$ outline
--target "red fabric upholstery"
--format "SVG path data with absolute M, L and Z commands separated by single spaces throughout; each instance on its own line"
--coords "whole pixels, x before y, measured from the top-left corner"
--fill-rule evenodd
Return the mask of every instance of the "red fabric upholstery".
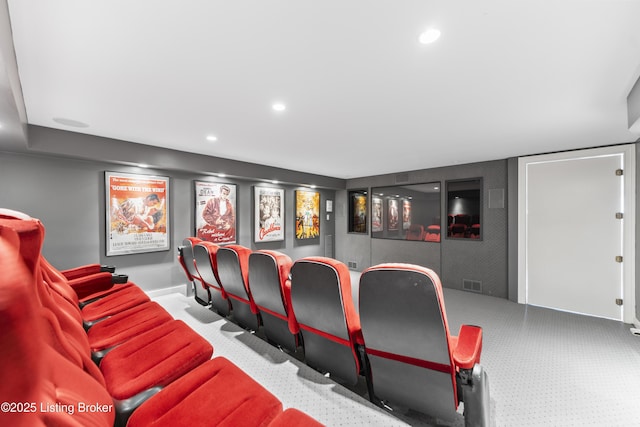
M 225 358 L 217 357 L 203 364 L 188 375 L 177 380 L 147 401 L 133 413 L 128 422 L 127 427 L 175 426 L 180 425 L 188 426 L 205 424 L 209 425 L 233 427 L 238 426 L 265 426 L 282 411 L 282 404 L 278 399 Z M 204 414 L 199 408 L 207 409 Z
M 89 264 L 68 269 L 60 271 L 68 280 L 78 279 L 77 278 L 85 277 L 89 275 L 100 273 L 102 266 L 99 264 L 95 263 L 93 264 Z
M 150 301 L 149 297 L 136 286 L 127 288 L 91 303 L 83 307 L 81 311 L 84 321 L 93 321 L 111 316 L 125 310 L 146 302 Z
M 94 325 L 87 331 L 87 335 L 91 351 L 95 352 L 109 348 L 124 342 L 173 319 L 170 314 L 157 303 L 149 301 L 149 302 L 138 305 L 117 314 Z
M 33 296 L 34 277 L 32 272 L 25 268 L 19 255 L 19 241 L 18 234 L 0 225 L 0 268 L 3 272 L 3 279 L 0 283 L 0 336 L 0 400 L 28 406 L 22 406 L 28 411 L 2 412 L 2 424 L 14 426 L 72 425 L 113 426 L 114 420 L 113 401 L 102 386 L 78 367 L 55 351 L 45 342 L 47 337 L 40 311 Z M 101 405 L 105 411 L 79 411 L 79 402 Z
M 36 315 L 35 303 L 31 297 L 34 278 L 24 265 L 19 254 L 20 241 L 16 232 L 9 228 L 0 225 L 0 268 L 3 277 L 0 283 L 0 349 L 0 402 L 34 402 L 38 396 L 39 381 L 44 367 L 39 358 L 41 342 L 33 337 L 39 337 L 42 332 L 35 321 Z M 2 425 L 25 426 L 37 425 L 32 415 L 23 412 L 2 412 Z
M 305 413 L 294 408 L 288 408 L 274 419 L 267 427 L 321 427 L 324 425 L 319 422 Z
M 406 234 L 406 240 L 419 241 L 423 240 L 424 238 L 424 226 L 419 224 L 411 224 Z
M 165 323 L 138 336 L 117 347 L 105 356 L 100 365 L 100 369 L 103 373 L 108 391 L 116 399 L 123 400 L 154 386 L 165 386 L 186 373 L 210 359 L 213 352 L 212 346 L 183 322 L 178 320 L 174 320 Z
M 441 237 L 440 226 L 438 225 L 431 225 L 427 227 L 427 228 L 424 239 L 426 241 L 435 242 L 439 242 L 441 241 Z
M 62 273 L 65 278 L 67 278 L 69 286 L 75 291 L 79 299 L 89 297 L 93 294 L 107 290 L 113 287 L 113 275 L 108 272 L 100 272 L 71 279 L 69 279 Z

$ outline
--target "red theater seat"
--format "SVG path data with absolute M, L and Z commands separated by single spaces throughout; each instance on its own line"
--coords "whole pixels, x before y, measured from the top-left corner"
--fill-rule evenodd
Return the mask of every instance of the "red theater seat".
M 211 298 L 209 290 L 203 281 L 195 265 L 194 250 L 194 246 L 203 241 L 196 237 L 188 237 L 183 240 L 183 244 L 178 248 L 179 252 L 178 259 L 188 279 L 192 286 L 195 300 L 200 304 L 207 307 L 211 302 Z
M 441 240 L 440 226 L 438 225 L 431 225 L 427 227 L 427 228 L 424 239 L 425 241 L 434 242 L 440 242 Z
M 202 282 L 208 290 L 213 308 L 221 315 L 227 317 L 230 313 L 231 309 L 231 305 L 227 295 L 224 289 L 221 285 L 218 277 L 217 256 L 217 252 L 220 246 L 211 242 L 201 242 L 193 247 L 193 253 L 195 262 L 195 266 L 202 280 Z
M 363 344 L 359 318 L 352 300 L 350 274 L 345 264 L 334 259 L 322 257 L 307 257 L 295 261 L 291 269 L 291 294 L 292 306 L 303 337 L 306 363 L 311 367 L 330 374 L 352 385 L 356 384 L 361 370 L 361 365 L 357 347 Z
M 370 383 L 373 393 L 372 400 L 396 403 L 427 414 L 447 420 L 454 419 L 460 398 L 464 403 L 465 425 L 489 426 L 489 388 L 487 375 L 479 364 L 482 347 L 482 331 L 480 327 L 463 325 L 457 337 L 450 335 L 448 326 L 440 280 L 432 270 L 419 266 L 407 264 L 382 264 L 365 270 L 360 279 L 359 300 L 361 324 L 370 371 Z
M 233 319 L 239 324 L 246 329 L 256 331 L 260 327 L 259 311 L 254 301 L 250 290 L 248 278 L 248 260 L 251 250 L 241 245 L 228 245 L 219 248 L 216 255 L 218 276 L 222 287 L 231 300 Z
M 406 234 L 406 240 L 418 241 L 422 241 L 424 238 L 424 226 L 419 224 L 411 224 Z
M 261 250 L 249 254 L 249 281 L 253 298 L 260 312 L 265 335 L 270 342 L 295 352 L 299 345 L 299 328 L 293 312 L 290 307 L 290 299 L 291 285 L 288 278 L 292 263 L 291 257 L 279 252 L 267 250 Z
M 207 362 L 188 375 L 177 380 L 154 396 L 132 414 L 128 422 L 127 427 L 180 426 L 208 425 L 215 426 L 264 426 L 282 412 L 282 405 L 279 400 L 228 360 L 222 357 L 217 357 Z

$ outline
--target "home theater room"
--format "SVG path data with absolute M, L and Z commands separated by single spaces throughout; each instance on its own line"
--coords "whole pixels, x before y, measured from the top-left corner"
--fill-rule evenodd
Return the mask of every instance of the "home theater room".
M 401 426 L 435 427 L 640 426 L 640 247 L 640 175 L 636 167 L 640 155 L 640 0 L 453 1 L 142 0 L 138 1 L 0 0 L 0 421 L 1 426 L 224 426 L 228 427 Z

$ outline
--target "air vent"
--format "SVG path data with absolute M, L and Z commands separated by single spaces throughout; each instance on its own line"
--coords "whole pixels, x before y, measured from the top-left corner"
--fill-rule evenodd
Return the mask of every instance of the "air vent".
M 480 281 L 473 280 L 467 279 L 463 279 L 463 290 L 479 293 L 482 293 L 482 282 Z
M 395 182 L 398 183 L 405 183 L 409 181 L 409 174 L 407 173 L 397 173 L 395 177 Z

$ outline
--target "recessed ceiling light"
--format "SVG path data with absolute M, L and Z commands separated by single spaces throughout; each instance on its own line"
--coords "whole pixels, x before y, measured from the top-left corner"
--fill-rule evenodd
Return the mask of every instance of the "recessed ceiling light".
M 206 138 L 207 141 L 213 142 L 217 141 L 218 138 L 216 136 L 212 135 L 208 135 Z
M 59 124 L 61 124 L 67 126 L 83 128 L 89 127 L 89 125 L 85 123 L 76 120 L 64 118 L 56 117 L 57 118 L 53 118 L 53 121 Z
M 309 188 L 315 189 L 316 187 L 317 186 L 313 184 L 309 186 L 311 187 Z
M 226 176 L 226 174 L 224 173 L 220 173 L 219 172 L 218 177 L 223 178 L 227 177 Z
M 273 184 L 277 184 L 280 182 L 277 180 L 272 180 L 271 183 Z
M 420 43 L 425 44 L 429 44 L 434 42 L 440 37 L 441 33 L 440 31 L 434 28 L 431 28 L 420 34 L 419 39 Z
M 281 112 L 286 110 L 286 105 L 282 103 L 275 103 L 271 106 L 274 111 Z
M 150 166 L 147 164 L 141 163 L 137 165 L 139 166 L 137 167 L 143 168 L 147 168 Z

